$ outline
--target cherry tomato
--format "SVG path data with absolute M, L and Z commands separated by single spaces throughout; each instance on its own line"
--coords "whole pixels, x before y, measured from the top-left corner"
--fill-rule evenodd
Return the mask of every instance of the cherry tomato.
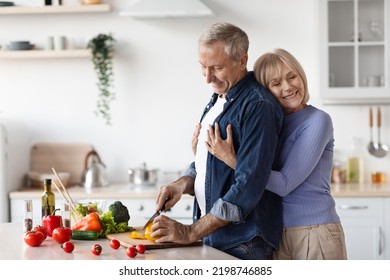
M 64 227 L 58 227 L 54 229 L 52 233 L 52 238 L 57 242 L 61 244 L 65 242 L 70 240 L 72 235 L 72 231 L 70 228 Z
M 44 236 L 44 241 L 47 238 L 48 234 L 47 229 L 44 227 L 40 225 L 36 225 L 38 226 L 35 226 L 33 230 L 37 232 L 41 232 Z
M 91 248 L 92 253 L 96 255 L 100 255 L 102 251 L 102 249 L 101 245 L 97 244 L 95 244 L 92 246 L 92 250 Z
M 40 232 L 33 231 L 29 231 L 25 233 L 24 240 L 28 245 L 32 247 L 36 247 L 41 245 L 44 239 L 44 235 Z
M 137 255 L 137 251 L 135 247 L 129 247 L 126 249 L 126 253 L 129 258 L 133 258 Z
M 61 246 L 65 252 L 70 253 L 74 250 L 74 244 L 72 242 L 68 241 L 64 242 L 66 243 L 61 244 Z
M 145 245 L 141 244 L 137 244 L 139 245 L 135 245 L 137 246 L 135 247 L 138 253 L 140 254 L 144 254 L 144 253 L 146 249 Z
M 110 244 L 111 248 L 116 249 L 118 249 L 120 247 L 120 243 L 119 240 L 115 239 L 111 239 L 113 240 L 110 240 Z

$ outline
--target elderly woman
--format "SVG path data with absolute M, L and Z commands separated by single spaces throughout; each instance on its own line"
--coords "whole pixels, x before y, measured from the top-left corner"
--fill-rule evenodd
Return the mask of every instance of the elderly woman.
M 288 52 L 282 49 L 277 49 L 272 52 L 267 53 L 258 58 L 254 65 L 255 77 L 260 84 L 268 88 L 281 104 L 285 114 L 285 123 L 279 143 L 279 150 L 266 189 L 280 195 L 283 199 L 283 223 L 284 227 L 279 250 L 275 255 L 274 259 L 347 259 L 343 229 L 338 215 L 335 209 L 335 203 L 330 192 L 330 180 L 332 167 L 334 142 L 332 121 L 330 116 L 323 111 L 308 104 L 309 96 L 306 75 L 299 62 Z M 232 128 L 227 126 L 227 140 L 222 140 L 218 124 L 216 122 L 215 129 L 209 125 L 208 136 L 206 147 L 211 153 L 234 169 L 236 162 L 235 148 L 232 139 Z M 193 137 L 193 143 L 197 142 L 197 128 Z

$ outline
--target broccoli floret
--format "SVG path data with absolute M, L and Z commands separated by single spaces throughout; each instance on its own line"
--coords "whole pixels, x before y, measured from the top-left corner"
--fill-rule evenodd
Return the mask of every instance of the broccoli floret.
M 124 205 L 119 201 L 115 201 L 114 203 L 109 206 L 109 211 L 111 212 L 115 222 L 117 224 L 125 222 L 127 224 L 130 219 L 130 217 L 129 212 L 126 206 Z

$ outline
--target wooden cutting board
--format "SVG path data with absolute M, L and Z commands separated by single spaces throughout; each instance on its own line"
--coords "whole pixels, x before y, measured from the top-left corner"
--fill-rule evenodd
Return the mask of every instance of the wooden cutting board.
M 69 172 L 70 176 L 68 186 L 76 185 L 80 184 L 82 175 L 84 171 L 85 159 L 87 155 L 93 148 L 92 144 L 82 143 L 36 143 L 32 145 L 30 155 L 30 171 L 35 171 L 35 172 L 52 174 L 53 173 L 51 168 L 54 167 L 57 172 Z
M 201 246 L 203 241 L 199 241 L 191 244 L 180 244 L 168 242 L 166 243 L 157 243 L 151 240 L 137 239 L 130 238 L 130 232 L 124 232 L 126 233 L 121 233 L 105 235 L 108 240 L 115 239 L 119 240 L 121 245 L 126 247 L 135 246 L 138 244 L 142 244 L 145 245 L 146 249 L 162 249 L 171 248 L 184 247 Z

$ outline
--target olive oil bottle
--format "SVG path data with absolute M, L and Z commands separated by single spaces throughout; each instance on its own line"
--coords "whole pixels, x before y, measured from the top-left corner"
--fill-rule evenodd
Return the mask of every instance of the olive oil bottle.
M 44 191 L 41 196 L 42 214 L 42 218 L 47 215 L 50 215 L 54 212 L 55 208 L 55 196 L 51 189 L 51 183 L 52 183 L 51 179 L 45 179 L 44 182 Z

